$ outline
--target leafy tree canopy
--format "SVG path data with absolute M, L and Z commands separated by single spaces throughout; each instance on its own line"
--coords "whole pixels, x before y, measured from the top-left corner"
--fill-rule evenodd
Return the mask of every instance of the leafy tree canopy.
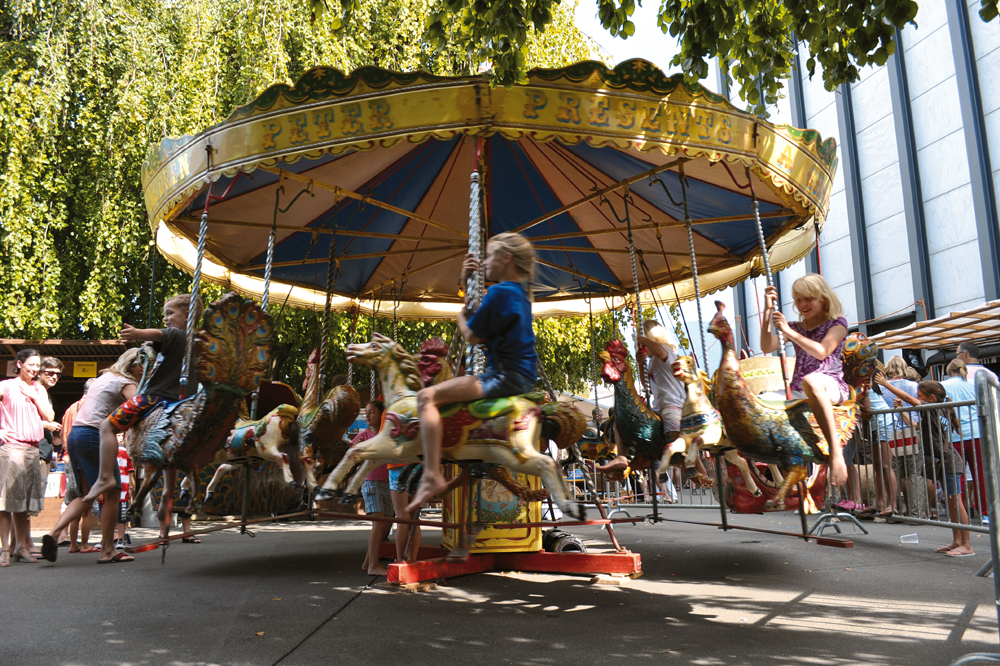
M 291 83 L 312 66 L 325 65 L 348 71 L 367 64 L 398 70 L 422 69 L 439 74 L 469 74 L 478 66 L 456 39 L 438 49 L 423 39 L 426 17 L 433 12 L 432 0 L 357 0 L 348 22 L 332 14 L 311 18 L 307 0 L 8 0 L 0 5 L 0 338 L 115 338 L 123 321 L 143 326 L 158 323 L 163 298 L 190 290 L 190 278 L 157 257 L 141 194 L 140 167 L 149 147 L 165 137 L 198 132 L 218 122 L 273 83 Z M 538 341 L 555 388 L 581 391 L 591 374 L 589 324 L 579 319 L 564 327 L 539 322 Z M 530 53 L 522 65 L 556 67 L 595 58 L 596 48 L 574 26 L 572 5 L 553 6 L 547 32 L 524 35 Z M 277 341 L 274 378 L 299 385 L 310 349 L 319 344 L 322 314 L 283 308 L 275 303 Z M 394 334 L 412 351 L 433 334 L 450 340 L 455 324 L 411 322 L 374 321 L 380 332 Z M 340 350 L 351 338 L 351 315 L 335 314 L 331 323 L 331 348 Z M 601 348 L 616 327 L 614 316 L 599 318 Z M 348 372 L 343 353 L 331 353 L 329 375 Z M 369 337 L 373 322 L 362 317 L 355 334 L 357 341 Z M 206 301 L 219 297 L 221 288 L 206 287 L 202 295 Z M 367 375 L 355 372 L 354 384 L 367 385 Z
M 759 114 L 776 101 L 793 64 L 799 40 L 804 42 L 810 54 L 805 65 L 811 77 L 819 63 L 827 90 L 858 80 L 858 69 L 873 63 L 883 65 L 896 49 L 895 33 L 916 17 L 918 6 L 914 0 L 685 0 L 661 0 L 658 18 L 660 30 L 679 40 L 680 52 L 671 62 L 693 80 L 705 79 L 709 72 L 708 61 L 717 57 L 729 75 L 739 83 L 742 96 Z M 493 82 L 508 87 L 526 80 L 532 38 L 548 30 L 560 8 L 560 0 L 435 0 L 427 24 L 427 38 L 437 48 L 460 46 L 472 62 L 490 63 Z M 626 39 L 636 31 L 631 17 L 639 0 L 596 0 L 596 10 L 602 24 L 612 35 Z M 980 15 L 985 22 L 997 18 L 997 0 L 983 0 Z M 355 10 L 357 0 L 340 0 L 341 16 L 350 17 Z M 312 0 L 314 7 L 325 7 L 330 0 Z

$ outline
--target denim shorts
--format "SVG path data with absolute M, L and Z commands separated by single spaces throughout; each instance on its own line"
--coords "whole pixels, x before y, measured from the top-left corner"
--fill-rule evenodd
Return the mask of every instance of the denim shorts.
M 960 481 L 960 475 L 956 474 L 944 474 L 945 480 L 946 495 L 949 497 L 961 494 Z
M 88 491 L 96 482 L 99 475 L 100 463 L 100 434 L 98 428 L 80 425 L 73 427 L 68 438 L 67 445 L 70 461 L 77 485 L 81 495 L 85 494 L 83 481 L 85 478 Z M 120 472 L 117 463 L 113 466 L 117 487 L 121 488 Z
M 406 467 L 399 467 L 397 468 L 392 468 L 388 469 L 389 477 L 389 490 L 397 492 L 406 493 L 408 488 L 399 480 Z
M 483 391 L 483 398 L 495 398 L 519 395 L 530 392 L 535 388 L 535 382 L 516 372 L 502 367 L 496 368 L 489 368 L 484 374 L 478 375 Z

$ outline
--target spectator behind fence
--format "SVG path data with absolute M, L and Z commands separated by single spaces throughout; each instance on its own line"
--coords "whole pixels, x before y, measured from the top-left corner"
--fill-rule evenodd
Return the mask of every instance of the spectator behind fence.
M 958 451 L 952 446 L 947 433 L 948 427 L 960 430 L 961 424 L 953 408 L 941 408 L 925 413 L 919 425 L 923 447 L 926 456 L 925 467 L 935 471 L 934 476 L 941 479 L 948 499 L 949 520 L 953 523 L 968 525 L 969 520 L 961 495 L 961 482 L 964 475 L 965 463 Z M 925 381 L 918 385 L 917 398 L 912 398 L 904 392 L 890 385 L 889 389 L 901 400 L 912 405 L 929 404 L 941 404 L 949 402 L 946 390 L 939 382 Z M 941 552 L 950 557 L 965 557 L 974 555 L 968 530 L 953 529 L 953 539 L 950 544 L 937 548 L 936 552 Z M 909 419 L 909 415 L 904 414 L 903 419 Z
M 958 409 L 962 429 L 953 431 L 951 441 L 961 451 L 966 462 L 971 468 L 975 486 L 970 498 L 970 508 L 977 508 L 984 517 L 988 515 L 982 457 L 981 453 L 978 412 L 975 405 Z M 968 372 L 967 365 L 960 359 L 956 358 L 949 363 L 945 371 L 948 376 L 942 383 L 950 400 L 956 402 L 976 400 L 975 387 Z
M 0 382 L 0 546 L 0 567 L 9 567 L 12 556 L 16 554 L 21 562 L 32 563 L 38 561 L 31 555 L 28 531 L 28 513 L 41 511 L 44 500 L 44 493 L 39 481 L 40 471 L 38 443 L 43 437 L 43 421 L 51 421 L 54 416 L 43 390 L 35 381 L 40 369 L 40 355 L 33 348 L 17 352 L 15 362 L 18 375 L 11 379 Z
M 890 442 L 893 470 L 902 490 L 906 504 L 906 513 L 912 517 L 927 518 L 931 515 L 928 485 L 923 466 L 923 453 L 920 442 L 915 436 L 911 425 L 903 420 L 900 414 L 895 414 L 892 420 L 892 430 Z M 901 356 L 894 356 L 885 364 L 884 375 L 879 374 L 881 385 L 886 387 L 890 386 L 902 391 L 916 400 L 917 382 L 905 378 L 908 370 L 914 372 Z M 913 424 L 919 423 L 920 417 L 918 413 L 911 413 L 909 421 Z M 892 407 L 904 406 L 901 403 Z
M 963 342 L 958 345 L 956 352 L 956 359 L 962 360 L 965 364 L 968 373 L 967 380 L 974 385 L 974 379 L 976 374 L 981 371 L 986 372 L 996 380 L 997 375 L 982 365 L 979 361 L 980 350 L 977 345 L 971 342 Z
M 892 456 L 889 446 L 892 434 L 891 417 L 887 415 L 872 416 L 871 411 L 887 410 L 890 408 L 882 395 L 880 386 L 876 384 L 866 394 L 867 407 L 862 403 L 862 416 L 875 421 L 872 425 L 870 438 L 876 498 L 876 521 L 884 522 L 898 511 L 898 485 L 892 466 Z

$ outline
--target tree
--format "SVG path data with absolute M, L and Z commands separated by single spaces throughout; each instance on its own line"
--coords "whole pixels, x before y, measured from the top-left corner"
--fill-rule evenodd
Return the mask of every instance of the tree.
M 765 113 L 765 106 L 775 103 L 792 68 L 800 39 L 810 54 L 805 64 L 811 77 L 820 63 L 825 86 L 829 91 L 858 79 L 859 69 L 873 63 L 881 65 L 896 51 L 895 33 L 916 17 L 918 4 L 913 0 L 735 0 L 662 0 L 657 23 L 663 32 L 678 39 L 681 51 L 670 63 L 681 68 L 691 82 L 708 76 L 708 59 L 718 58 L 726 72 L 740 84 L 741 95 L 757 113 Z M 492 82 L 508 87 L 526 80 L 530 39 L 545 32 L 561 8 L 560 0 L 436 0 L 427 25 L 427 39 L 438 48 L 445 49 L 458 44 L 473 62 L 490 64 Z M 603 26 L 613 35 L 627 39 L 636 29 L 631 19 L 637 0 L 597 0 L 597 12 Z M 985 22 L 997 17 L 997 0 L 983 0 L 980 15 Z M 352 15 L 355 0 L 342 0 L 339 8 L 344 18 Z M 311 0 L 314 6 L 324 7 L 330 0 Z
M 8 0 L 0 10 L 0 338 L 115 338 L 123 321 L 143 326 L 158 322 L 164 298 L 190 290 L 190 277 L 170 266 L 155 252 L 140 185 L 140 167 L 149 148 L 168 136 L 196 133 L 220 121 L 274 83 L 292 83 L 309 68 L 322 64 L 350 71 L 365 64 L 400 70 L 424 69 L 436 74 L 470 74 L 475 66 L 456 43 L 435 49 L 422 36 L 432 0 L 357 0 L 348 24 L 333 15 L 310 17 L 308 0 L 103 0 Z M 309 351 L 320 342 L 322 313 L 297 311 L 274 304 L 279 368 L 275 378 L 299 384 Z M 544 41 L 536 35 L 530 65 L 559 66 L 594 57 L 595 48 L 573 25 L 571 10 L 558 10 Z M 411 351 L 432 334 L 450 339 L 453 323 L 399 322 L 400 338 Z M 330 343 L 340 349 L 350 340 L 350 314 L 333 314 Z M 331 354 L 328 375 L 347 372 L 342 354 Z M 361 319 L 356 340 L 370 336 L 371 321 Z M 207 301 L 222 295 L 219 287 L 205 287 L 202 296 Z M 390 334 L 393 322 L 379 319 L 377 329 Z M 574 354 L 590 353 L 588 339 Z

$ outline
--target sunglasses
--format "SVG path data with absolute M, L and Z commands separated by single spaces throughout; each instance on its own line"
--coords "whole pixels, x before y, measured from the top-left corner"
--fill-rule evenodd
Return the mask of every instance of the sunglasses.
M 44 375 L 52 377 L 57 377 L 61 376 L 62 372 L 60 371 L 53 371 L 47 370 L 42 372 Z

